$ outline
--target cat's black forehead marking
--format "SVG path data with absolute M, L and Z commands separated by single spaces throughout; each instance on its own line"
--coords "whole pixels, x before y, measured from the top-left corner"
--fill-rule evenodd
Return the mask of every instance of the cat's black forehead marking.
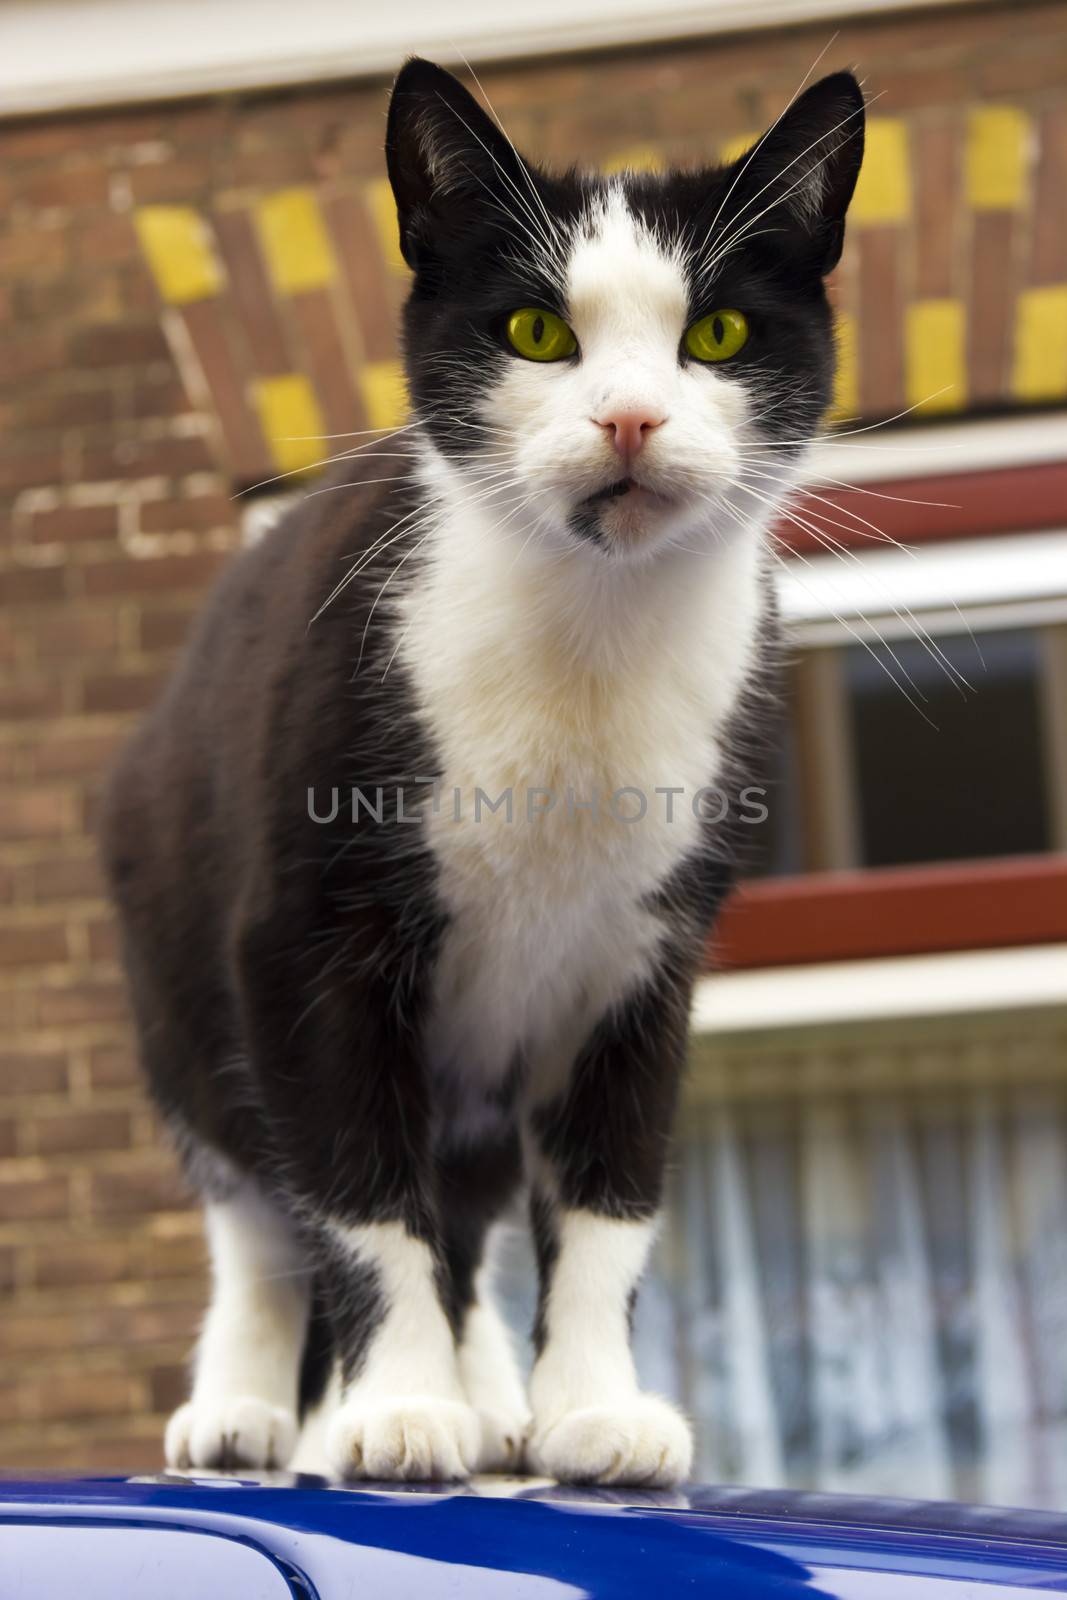
M 728 205 L 733 168 L 716 166 L 690 169 L 675 169 L 662 174 L 628 172 L 609 176 L 573 173 L 544 181 L 551 210 L 573 245 L 583 237 L 594 237 L 601 214 L 621 199 L 637 226 L 677 260 L 687 277 L 694 311 L 707 284 L 700 270 L 701 263 L 710 260 L 715 246 L 732 226 Z M 751 248 L 738 252 L 751 263 L 765 253 Z
M 499 333 L 508 313 L 523 305 L 542 305 L 567 318 L 570 260 L 583 239 L 596 239 L 601 219 L 623 203 L 635 224 L 676 261 L 686 280 L 689 321 L 725 305 L 742 309 L 755 331 L 749 360 L 722 371 L 722 378 L 747 383 L 762 414 L 766 433 L 798 442 L 813 430 L 828 399 L 832 360 L 830 318 L 820 282 L 801 281 L 772 230 L 761 237 L 743 236 L 736 247 L 720 254 L 723 241 L 735 232 L 742 199 L 729 193 L 736 168 L 708 167 L 649 174 L 548 173 L 528 168 L 530 186 L 476 211 L 438 259 L 418 272 L 404 313 L 408 384 L 430 438 L 456 458 L 485 447 L 492 438 L 492 389 L 513 357 Z M 571 530 L 590 542 L 600 538 L 599 518 L 594 512 Z M 782 384 L 791 384 L 793 395 L 783 404 Z

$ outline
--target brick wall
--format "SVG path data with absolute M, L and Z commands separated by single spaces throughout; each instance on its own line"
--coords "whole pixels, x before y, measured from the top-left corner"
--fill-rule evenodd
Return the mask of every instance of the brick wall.
M 200 1230 L 138 1088 L 112 927 L 101 893 L 91 834 L 100 770 L 165 675 L 203 590 L 239 539 L 232 490 L 273 473 L 303 468 L 321 452 L 315 436 L 388 423 L 398 407 L 391 324 L 404 287 L 382 186 L 383 85 L 353 85 L 7 124 L 0 145 L 0 1052 L 0 1465 L 154 1466 L 162 1417 L 175 1402 L 204 1291 Z M 824 66 L 857 62 L 878 102 L 870 165 L 838 290 L 848 318 L 842 409 L 883 416 L 951 382 L 949 405 L 1013 404 L 1062 398 L 1067 389 L 1067 26 L 1061 5 L 1006 5 L 845 27 Z M 820 29 L 495 69 L 483 75 L 498 111 L 516 140 L 547 158 L 643 162 L 724 148 L 774 117 L 827 38 Z

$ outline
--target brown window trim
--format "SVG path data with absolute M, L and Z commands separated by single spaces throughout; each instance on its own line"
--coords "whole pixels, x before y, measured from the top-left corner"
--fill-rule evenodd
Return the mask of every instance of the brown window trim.
M 1041 530 L 1067 524 L 1067 462 L 1050 462 L 1015 467 L 875 482 L 858 489 L 814 487 L 818 500 L 799 494 L 795 504 L 801 518 L 807 516 L 818 528 L 827 517 L 826 527 L 833 539 L 848 547 L 874 548 L 879 537 L 911 543 L 944 541 Z M 823 548 L 814 534 L 784 520 L 777 530 L 783 547 L 805 553 Z
M 741 884 L 728 901 L 709 946 L 709 965 L 734 969 L 1067 941 L 1067 854 L 1056 854 L 951 864 L 816 874 Z

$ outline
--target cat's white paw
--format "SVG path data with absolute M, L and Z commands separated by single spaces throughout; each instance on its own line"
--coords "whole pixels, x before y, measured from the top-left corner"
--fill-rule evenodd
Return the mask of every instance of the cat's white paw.
M 214 1403 L 191 1401 L 178 1408 L 169 1420 L 164 1437 L 165 1458 L 168 1465 L 184 1469 L 201 1467 L 226 1469 L 242 1467 L 285 1468 L 294 1451 L 298 1432 L 296 1418 L 291 1410 L 253 1396 L 239 1396 Z
M 671 1487 L 688 1475 L 692 1460 L 692 1439 L 687 1421 L 670 1403 L 653 1395 L 637 1395 L 613 1406 L 593 1406 L 572 1410 L 534 1431 L 527 1452 L 529 1470 L 567 1482 Z
M 342 1477 L 393 1480 L 454 1480 L 468 1477 L 479 1465 L 480 1429 L 477 1415 L 470 1405 L 434 1396 L 412 1396 L 403 1398 L 372 1401 L 353 1397 L 344 1403 L 330 1424 L 327 1440 L 328 1457 L 332 1470 Z
M 528 1411 L 507 1410 L 477 1406 L 477 1414 L 480 1427 L 481 1441 L 476 1470 L 483 1473 L 516 1473 L 521 1471 L 526 1441 L 532 1420 Z

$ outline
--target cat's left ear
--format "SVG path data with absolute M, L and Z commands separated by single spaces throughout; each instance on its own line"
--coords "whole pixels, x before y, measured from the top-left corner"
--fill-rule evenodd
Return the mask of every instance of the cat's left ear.
M 838 263 L 843 245 L 846 212 L 854 191 L 864 152 L 865 103 L 860 87 L 852 72 L 842 71 L 822 79 L 797 98 L 756 145 L 736 162 L 730 174 L 732 191 L 723 209 L 723 229 L 778 232 L 782 248 L 807 266 L 825 275 Z
M 504 134 L 457 79 L 435 63 L 416 57 L 409 59 L 396 79 L 389 108 L 386 142 L 387 167 L 398 210 L 401 249 L 408 264 L 416 269 L 427 250 L 461 236 L 474 208 L 488 208 L 503 201 L 507 209 L 514 209 L 515 194 L 529 188 L 528 170 Z

